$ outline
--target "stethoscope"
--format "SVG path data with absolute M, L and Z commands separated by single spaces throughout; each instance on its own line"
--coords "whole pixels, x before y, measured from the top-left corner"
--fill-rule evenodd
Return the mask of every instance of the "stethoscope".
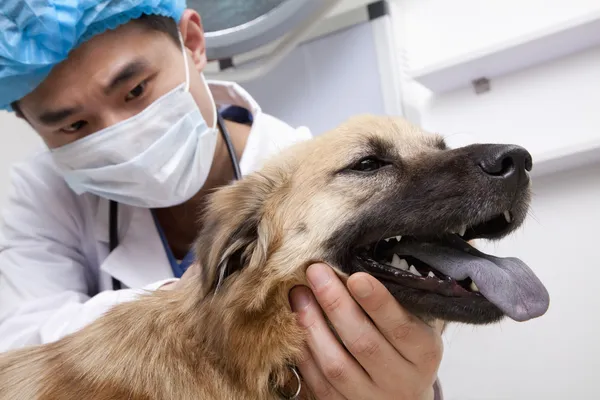
M 240 180 L 242 176 L 238 160 L 228 131 L 221 115 L 217 111 L 217 123 L 222 136 L 226 144 L 230 157 L 234 171 L 235 180 Z M 118 203 L 111 200 L 109 204 L 109 251 L 111 252 L 119 245 L 118 230 Z M 117 290 L 121 288 L 121 282 L 113 277 L 112 282 L 113 290 Z

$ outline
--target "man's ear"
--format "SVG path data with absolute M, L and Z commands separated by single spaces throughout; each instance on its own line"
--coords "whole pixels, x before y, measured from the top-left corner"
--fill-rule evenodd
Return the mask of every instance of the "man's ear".
M 224 283 L 228 277 L 252 265 L 263 265 L 266 261 L 270 239 L 269 221 L 264 218 L 266 210 L 265 206 L 268 198 L 274 191 L 277 184 L 263 175 L 255 174 L 218 190 L 210 196 L 208 205 L 204 211 L 203 226 L 195 245 L 196 260 L 200 263 L 202 284 L 204 295 L 217 291 Z
M 186 48 L 191 51 L 191 55 L 195 66 L 198 71 L 203 71 L 207 63 L 205 38 L 201 18 L 199 14 L 195 11 L 190 9 L 186 9 L 181 18 L 179 24 L 179 28 Z

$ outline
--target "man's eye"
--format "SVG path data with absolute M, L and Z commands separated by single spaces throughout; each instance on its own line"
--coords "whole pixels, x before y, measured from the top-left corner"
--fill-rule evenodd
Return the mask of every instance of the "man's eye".
M 125 97 L 125 101 L 130 101 L 142 95 L 146 87 L 147 83 L 146 81 L 143 81 L 129 92 L 128 93 Z
M 61 129 L 61 131 L 62 131 L 66 133 L 73 133 L 78 131 L 84 127 L 87 123 L 86 121 L 80 120 L 68 126 Z

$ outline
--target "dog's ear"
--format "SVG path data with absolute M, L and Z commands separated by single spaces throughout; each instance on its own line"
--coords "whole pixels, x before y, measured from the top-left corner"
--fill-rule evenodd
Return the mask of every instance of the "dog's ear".
M 269 235 L 269 221 L 264 220 L 266 200 L 274 193 L 278 185 L 278 181 L 263 174 L 253 174 L 229 186 L 221 188 L 211 195 L 202 219 L 202 229 L 195 245 L 195 254 L 201 268 L 201 276 L 204 295 L 217 291 L 227 278 L 244 268 L 252 265 L 261 265 L 266 261 L 268 246 L 272 242 Z

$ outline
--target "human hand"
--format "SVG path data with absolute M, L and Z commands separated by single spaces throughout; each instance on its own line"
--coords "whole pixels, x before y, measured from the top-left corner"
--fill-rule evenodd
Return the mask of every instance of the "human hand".
M 434 329 L 402 308 L 384 286 L 376 279 L 365 273 L 355 273 L 347 281 L 352 297 L 337 275 L 328 265 L 314 264 L 307 269 L 307 276 L 313 292 L 305 287 L 295 287 L 291 293 L 292 308 L 298 315 L 299 322 L 307 331 L 307 347 L 305 357 L 298 367 L 304 380 L 318 399 L 377 399 L 432 400 L 434 396 L 433 387 L 443 352 L 443 345 L 440 333 L 441 327 Z M 325 320 L 323 310 L 348 350 L 338 342 Z

